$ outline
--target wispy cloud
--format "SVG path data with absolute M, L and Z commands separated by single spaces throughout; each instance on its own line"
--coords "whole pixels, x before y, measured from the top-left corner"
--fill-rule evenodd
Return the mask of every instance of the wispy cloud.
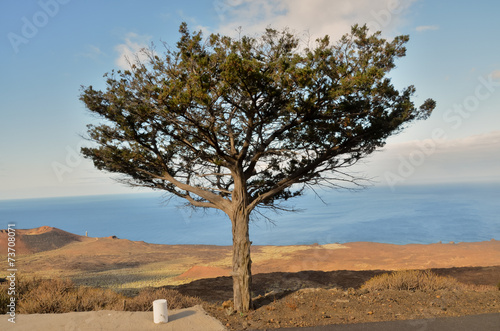
M 417 26 L 415 30 L 418 32 L 421 32 L 433 30 L 438 30 L 439 28 L 439 26 L 435 25 L 425 25 L 421 26 Z
M 83 57 L 89 58 L 95 60 L 99 58 L 100 56 L 104 55 L 104 52 L 98 47 L 94 45 L 86 45 L 85 48 L 86 49 L 82 52 L 77 54 L 78 56 Z
M 492 78 L 496 79 L 500 79 L 500 70 L 496 70 L 491 73 L 492 77 Z
M 390 173 L 402 177 L 401 184 L 447 183 L 483 181 L 500 182 L 500 175 L 497 170 L 500 163 L 500 131 L 494 131 L 485 134 L 469 136 L 461 139 L 451 139 L 410 141 L 402 143 L 388 144 L 381 152 L 374 154 L 370 160 L 370 174 L 378 177 L 380 182 L 384 182 L 384 174 Z M 408 177 L 400 172 L 411 173 Z
M 145 35 L 140 35 L 132 32 L 127 34 L 124 38 L 124 42 L 115 46 L 115 49 L 119 54 L 115 62 L 120 68 L 125 69 L 129 69 L 131 64 L 135 63 L 136 60 L 143 61 L 147 60 L 147 55 L 140 51 L 147 48 L 151 39 L 151 36 Z
M 237 28 L 241 25 L 244 34 L 260 33 L 271 24 L 273 28 L 281 29 L 287 27 L 299 32 L 306 31 L 313 40 L 326 34 L 330 35 L 334 40 L 348 32 L 353 24 L 366 24 L 373 30 L 380 30 L 386 34 L 397 33 L 397 28 L 404 22 L 406 14 L 411 6 L 416 0 L 402 0 L 398 1 L 388 0 L 356 0 L 348 1 L 314 0 L 305 1 L 301 0 L 215 0 L 214 6 L 219 15 L 221 22 L 218 30 L 224 34 L 234 35 Z

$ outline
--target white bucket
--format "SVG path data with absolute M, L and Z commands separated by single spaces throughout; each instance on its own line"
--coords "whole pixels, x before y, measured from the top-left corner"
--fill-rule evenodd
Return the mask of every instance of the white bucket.
M 168 317 L 167 300 L 165 299 L 158 299 L 153 302 L 154 323 L 167 323 L 168 321 Z

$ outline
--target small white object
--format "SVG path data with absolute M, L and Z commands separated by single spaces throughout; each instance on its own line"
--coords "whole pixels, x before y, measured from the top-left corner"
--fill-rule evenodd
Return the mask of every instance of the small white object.
M 167 323 L 168 321 L 168 317 L 167 300 L 165 299 L 159 299 L 154 301 L 153 300 L 153 305 L 154 323 L 158 324 L 159 323 Z

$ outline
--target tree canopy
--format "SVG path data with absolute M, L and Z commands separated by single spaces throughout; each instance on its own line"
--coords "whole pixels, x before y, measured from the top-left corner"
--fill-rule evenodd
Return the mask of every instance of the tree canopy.
M 216 208 L 227 213 L 233 224 L 233 242 L 240 223 L 247 223 L 252 210 L 260 206 L 277 206 L 278 202 L 301 194 L 305 185 L 334 184 L 345 179 L 344 170 L 383 145 L 389 136 L 401 130 L 411 121 L 428 118 L 436 103 L 429 98 L 418 108 L 411 99 L 415 93 L 413 85 L 397 91 L 387 74 L 395 67 L 395 60 L 405 55 L 408 36 L 399 36 L 390 41 L 384 40 L 379 32 L 370 34 L 366 26 L 353 26 L 351 32 L 334 44 L 327 35 L 306 47 L 298 37 L 286 30 L 280 31 L 268 28 L 261 36 L 240 36 L 236 39 L 214 33 L 204 40 L 201 32 L 190 33 L 186 24 L 180 26 L 181 37 L 175 48 L 167 47 L 162 56 L 153 49 L 146 50 L 150 61 L 133 63 L 130 70 L 114 71 L 106 76 L 106 90 L 96 90 L 91 86 L 83 88 L 81 99 L 89 110 L 103 119 L 101 124 L 88 126 L 89 138 L 98 146 L 82 148 L 83 156 L 92 159 L 97 168 L 125 175 L 126 182 L 131 185 L 163 190 L 186 200 L 195 207 Z

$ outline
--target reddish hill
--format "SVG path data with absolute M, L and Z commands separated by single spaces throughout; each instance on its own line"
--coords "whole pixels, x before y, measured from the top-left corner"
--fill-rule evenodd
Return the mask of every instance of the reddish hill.
M 53 227 L 45 226 L 32 229 L 16 229 L 15 244 L 16 253 L 23 254 L 36 253 L 56 249 L 76 241 L 82 241 L 85 237 L 74 234 Z M 0 230 L 0 245 L 1 255 L 6 254 L 8 241 L 8 230 Z
M 16 254 L 27 254 L 23 259 L 23 273 L 30 274 L 57 275 L 61 276 L 68 275 L 74 276 L 77 271 L 99 283 L 104 276 L 89 273 L 129 268 L 131 273 L 116 276 L 116 282 L 122 281 L 122 277 L 129 282 L 135 279 L 145 281 L 156 280 L 157 274 L 151 275 L 151 270 L 162 270 L 165 275 L 164 280 L 174 282 L 231 275 L 231 246 L 183 245 L 162 245 L 119 239 L 113 236 L 103 238 L 87 237 L 74 234 L 52 227 L 45 226 L 40 228 L 25 230 L 16 230 Z M 328 271 L 337 270 L 385 270 L 500 266 L 500 241 L 493 240 L 486 242 L 419 245 L 415 244 L 399 245 L 360 242 L 343 244 L 280 246 L 252 246 L 253 274 L 279 272 L 298 272 L 306 270 Z M 0 230 L 0 256 L 7 255 L 8 234 L 7 230 Z M 110 275 L 105 275 L 105 282 L 111 281 Z

